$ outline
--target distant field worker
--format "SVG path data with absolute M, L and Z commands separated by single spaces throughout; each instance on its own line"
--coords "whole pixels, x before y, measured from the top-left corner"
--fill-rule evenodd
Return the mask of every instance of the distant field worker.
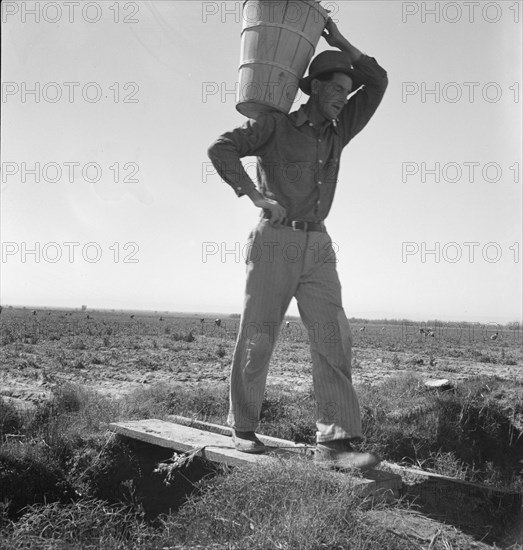
M 240 197 L 246 195 L 262 210 L 259 222 L 250 234 L 245 301 L 232 363 L 228 423 L 233 429 L 235 449 L 251 453 L 263 452 L 267 449 L 255 435 L 264 394 L 269 363 L 279 329 L 292 297 L 296 298 L 303 323 L 308 329 L 313 365 L 313 383 L 317 409 L 317 442 L 315 459 L 344 467 L 371 468 L 380 462 L 374 454 L 355 451 L 351 442 L 361 440 L 361 420 L 358 399 L 351 381 L 351 332 L 342 304 L 341 291 L 331 239 L 323 223 L 331 207 L 336 186 L 342 149 L 364 128 L 380 104 L 388 84 L 387 73 L 373 58 L 363 54 L 343 37 L 335 23 L 329 20 L 323 35 L 329 45 L 339 49 L 322 52 L 311 63 L 308 76 L 300 80 L 300 89 L 310 96 L 308 102 L 288 115 L 275 111 L 269 112 L 220 137 L 207 151 L 218 173 Z M 248 176 L 239 160 L 246 156 L 258 156 L 259 190 Z M 364 85 L 349 101 L 348 94 Z

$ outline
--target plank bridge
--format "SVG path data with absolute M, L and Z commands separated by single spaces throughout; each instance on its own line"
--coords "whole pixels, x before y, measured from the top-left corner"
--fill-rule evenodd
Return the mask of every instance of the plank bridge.
M 349 478 L 351 487 L 355 494 L 362 496 L 379 496 L 389 500 L 405 496 L 415 500 L 422 508 L 433 509 L 448 515 L 447 519 L 451 521 L 454 516 L 461 516 L 463 511 L 471 507 L 471 503 L 481 502 L 491 507 L 508 512 L 520 510 L 523 504 L 523 497 L 521 493 L 470 482 L 416 469 L 403 467 L 393 463 L 382 462 L 380 468 L 356 475 L 348 470 L 338 473 Z M 258 434 L 259 439 L 270 449 L 266 454 L 247 454 L 235 450 L 231 438 L 233 433 L 230 428 L 180 416 L 167 416 L 168 421 L 152 419 L 112 423 L 109 427 L 114 432 L 122 436 L 172 450 L 179 453 L 191 453 L 213 462 L 233 466 L 262 463 L 284 457 L 300 456 L 313 458 L 313 447 L 286 440 Z
M 182 453 L 195 452 L 199 456 L 210 461 L 232 466 L 260 463 L 278 459 L 278 457 L 290 457 L 298 455 L 305 457 L 313 457 L 311 447 L 286 440 L 258 434 L 259 439 L 269 448 L 268 452 L 261 454 L 247 454 L 235 450 L 232 441 L 232 430 L 227 427 L 178 416 L 169 416 L 167 421 L 152 419 L 112 423 L 109 428 L 119 435 Z M 359 496 L 379 495 L 388 498 L 398 498 L 401 487 L 401 476 L 395 473 L 378 470 L 372 470 L 362 474 L 362 477 L 346 472 L 339 474 L 350 477 L 352 490 Z

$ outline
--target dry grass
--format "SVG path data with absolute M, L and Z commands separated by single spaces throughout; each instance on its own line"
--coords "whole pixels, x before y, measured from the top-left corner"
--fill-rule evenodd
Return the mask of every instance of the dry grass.
M 407 541 L 391 541 L 387 532 L 374 526 L 366 517 L 366 513 L 371 507 L 371 502 L 354 497 L 350 483 L 345 476 L 319 469 L 305 459 L 283 459 L 267 465 L 236 469 L 230 474 L 217 477 L 207 483 L 202 493 L 188 502 L 176 517 L 167 519 L 164 526 L 175 533 L 186 544 L 200 544 L 205 547 L 212 542 L 225 544 L 233 541 L 235 549 L 251 549 L 280 548 L 302 550 L 314 550 L 322 548 L 357 548 L 362 550 L 403 549 L 416 548 Z
M 154 541 L 155 533 L 144 521 L 140 513 L 127 506 L 119 505 L 110 505 L 102 501 L 91 499 L 86 499 L 68 504 L 53 503 L 43 506 L 32 505 L 17 522 L 4 529 L 3 536 L 0 542 L 0 550 L 84 550 L 93 549 L 119 550 L 155 548 L 149 544 Z
M 439 392 L 426 388 L 420 378 L 414 375 L 401 375 L 386 381 L 380 386 L 362 388 L 360 396 L 363 407 L 363 420 L 366 439 L 373 449 L 392 461 L 410 463 L 441 474 L 511 489 L 518 491 L 523 489 L 522 465 L 520 461 L 523 454 L 523 427 L 517 421 L 523 414 L 523 380 L 508 382 L 496 377 L 478 377 L 459 383 L 453 391 Z

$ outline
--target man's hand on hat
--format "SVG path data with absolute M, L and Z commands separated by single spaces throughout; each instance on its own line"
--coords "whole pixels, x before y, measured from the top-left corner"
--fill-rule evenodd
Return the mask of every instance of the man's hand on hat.
M 335 47 L 349 54 L 351 59 L 351 64 L 361 58 L 362 52 L 351 44 L 342 34 L 335 23 L 329 18 L 322 35 L 331 47 Z
M 342 43 L 345 39 L 341 33 L 336 25 L 330 17 L 327 22 L 326 26 L 323 32 L 322 31 L 322 35 L 331 47 L 341 48 L 340 47 Z

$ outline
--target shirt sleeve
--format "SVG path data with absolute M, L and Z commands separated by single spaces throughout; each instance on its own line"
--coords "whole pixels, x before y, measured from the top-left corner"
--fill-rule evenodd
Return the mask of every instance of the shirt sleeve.
M 215 168 L 224 181 L 232 187 L 239 198 L 257 188 L 244 169 L 240 159 L 247 156 L 260 156 L 264 147 L 274 134 L 277 117 L 277 113 L 268 113 L 260 116 L 257 120 L 250 120 L 240 127 L 221 135 L 208 149 L 208 155 Z
M 339 120 L 343 135 L 343 146 L 347 145 L 352 138 L 356 135 L 364 128 L 375 112 L 381 102 L 388 84 L 387 72 L 379 65 L 375 59 L 363 54 L 358 61 L 353 62 L 353 67 L 357 71 L 360 82 L 363 86 L 351 97 L 339 116 Z

